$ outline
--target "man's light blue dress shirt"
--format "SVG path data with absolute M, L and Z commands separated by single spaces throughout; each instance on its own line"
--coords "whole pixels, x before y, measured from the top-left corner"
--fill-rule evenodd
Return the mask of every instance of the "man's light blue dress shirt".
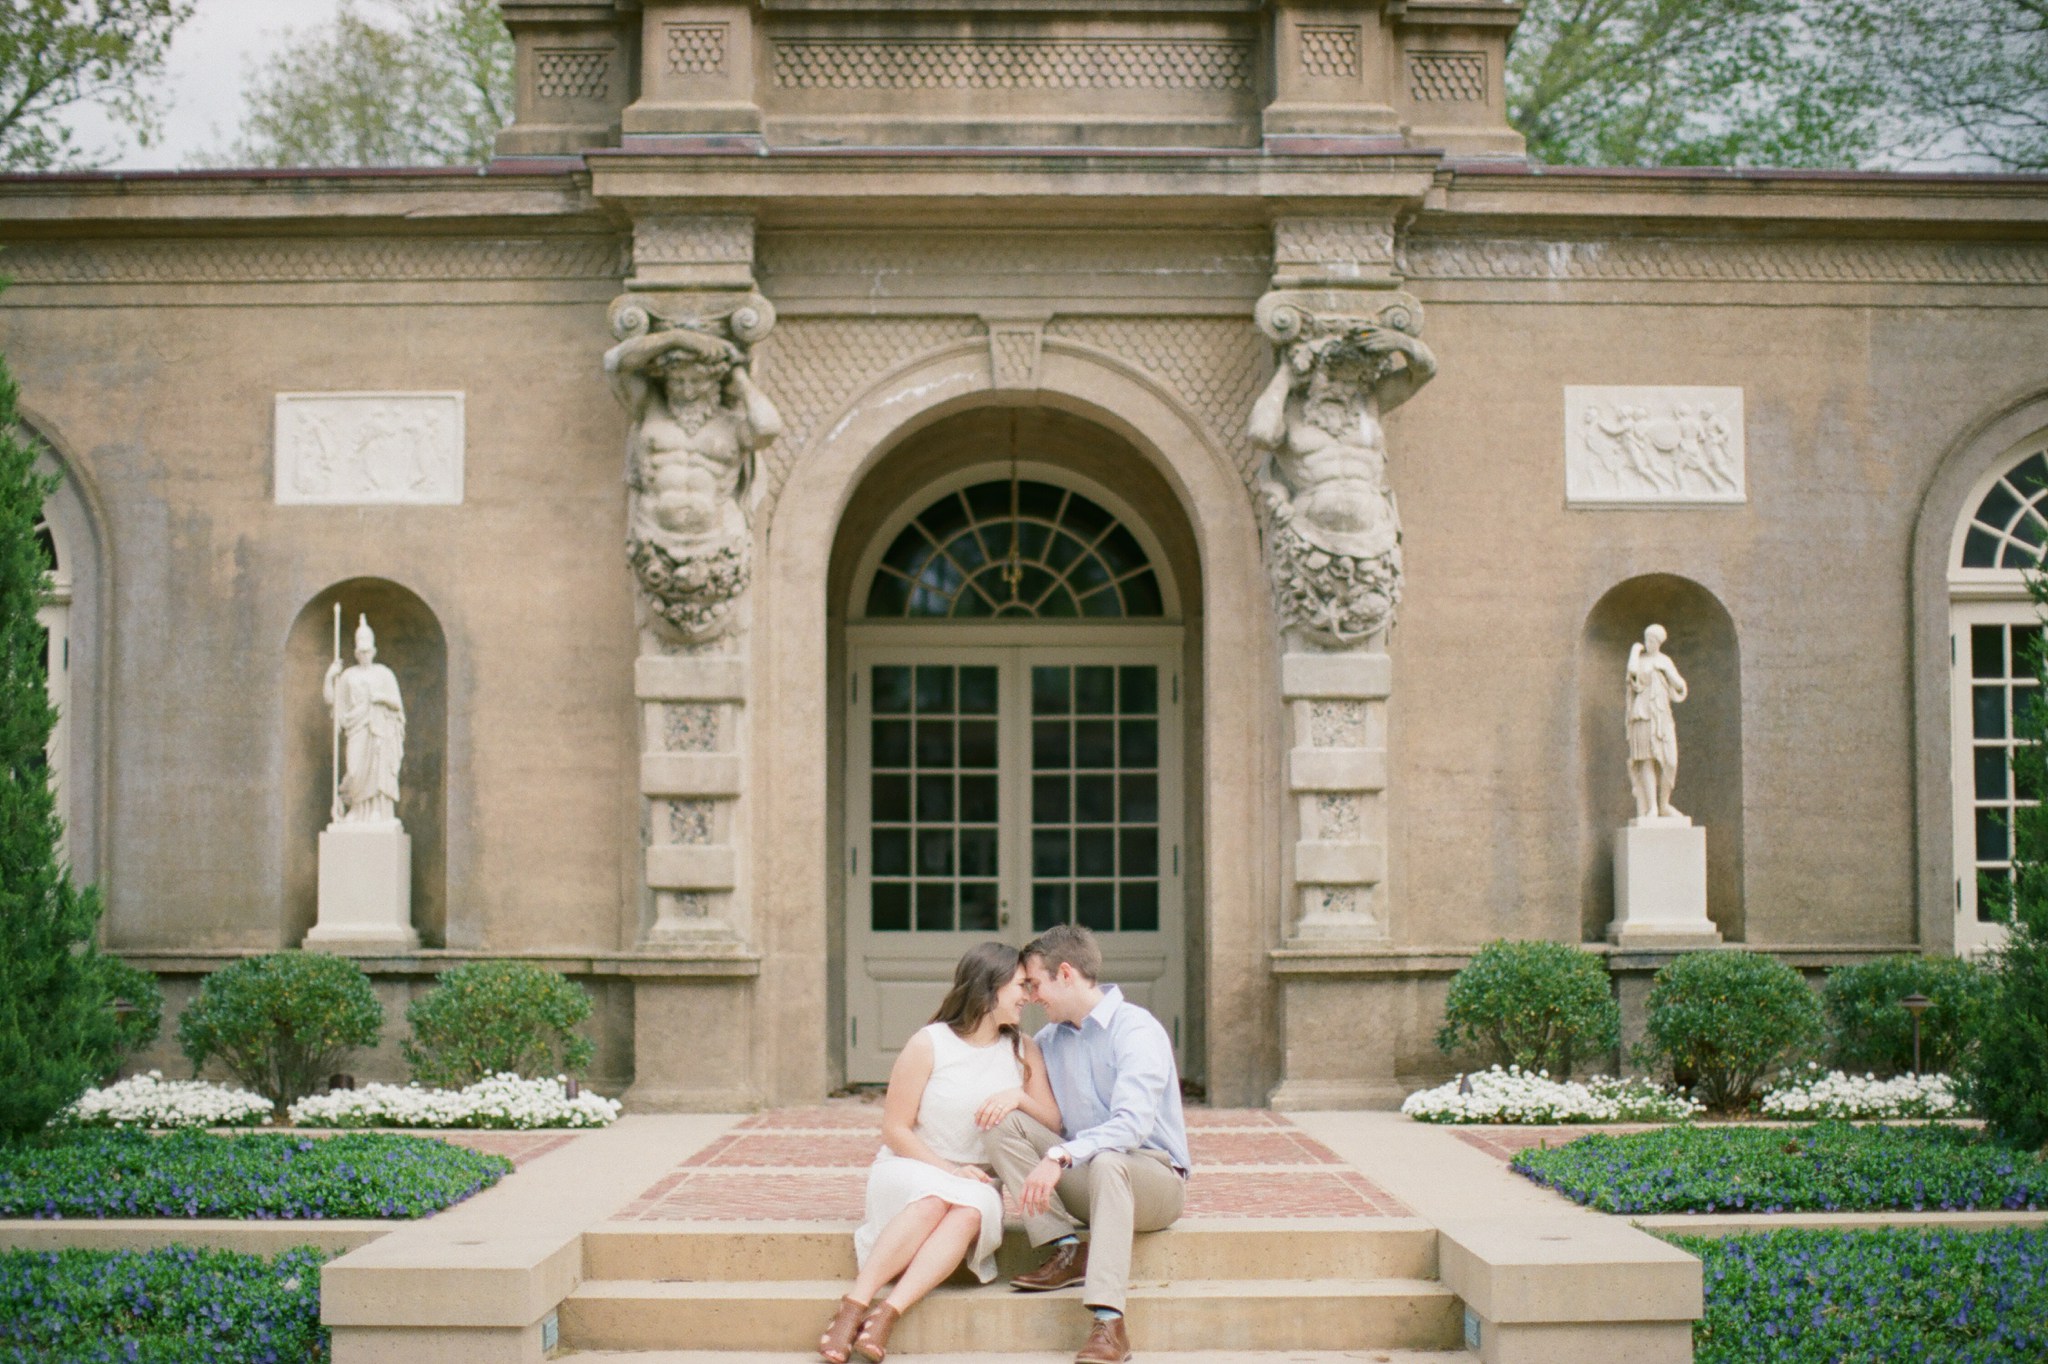
M 1063 1119 L 1065 1147 L 1078 1167 L 1104 1151 L 1133 1151 L 1146 1147 L 1162 1152 L 1183 1176 L 1191 1169 L 1181 1096 L 1171 1040 L 1163 1026 L 1148 1010 L 1125 1001 L 1118 986 L 1105 988 L 1102 999 L 1080 1025 L 1050 1023 L 1036 1034 Z

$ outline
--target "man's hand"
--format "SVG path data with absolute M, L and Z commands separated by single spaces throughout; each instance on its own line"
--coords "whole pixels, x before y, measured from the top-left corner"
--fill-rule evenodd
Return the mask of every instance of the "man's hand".
M 1038 1215 L 1047 1211 L 1053 1192 L 1064 1169 L 1048 1156 L 1033 1168 L 1018 1195 L 1019 1205 L 1027 1215 Z
M 1020 1108 L 1025 1101 L 1025 1093 L 1021 1086 L 996 1093 L 986 1100 L 977 1112 L 975 1119 L 978 1128 L 985 1131 L 992 1129 L 1012 1112 Z

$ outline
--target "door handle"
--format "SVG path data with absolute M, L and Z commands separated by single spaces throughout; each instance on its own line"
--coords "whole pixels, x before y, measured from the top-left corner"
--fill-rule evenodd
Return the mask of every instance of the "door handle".
M 999 909 L 998 924 L 999 928 L 1008 928 L 1010 917 L 1007 900 L 999 900 Z

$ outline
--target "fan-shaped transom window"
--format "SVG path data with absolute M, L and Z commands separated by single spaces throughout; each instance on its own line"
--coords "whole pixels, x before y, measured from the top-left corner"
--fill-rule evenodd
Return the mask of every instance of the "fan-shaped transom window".
M 2019 462 L 1994 483 L 1975 509 L 1964 537 L 1960 567 L 1967 569 L 2030 569 L 2037 566 L 2048 538 L 2048 452 L 2037 451 Z
M 1165 612 L 1159 579 L 1138 539 L 1107 510 L 1078 492 L 1034 479 L 1002 479 L 978 483 L 936 499 L 906 526 L 884 553 L 870 586 L 865 610 L 868 618 L 1160 618 Z

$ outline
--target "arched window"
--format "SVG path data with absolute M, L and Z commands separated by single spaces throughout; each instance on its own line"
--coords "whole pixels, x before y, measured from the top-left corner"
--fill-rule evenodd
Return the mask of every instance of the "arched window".
M 1969 510 L 1957 528 L 1949 569 L 1954 822 L 1958 953 L 1979 951 L 1999 943 L 2010 908 L 2009 889 L 2012 872 L 2012 823 L 2017 810 L 2037 803 L 2040 795 L 2016 782 L 2011 759 L 2018 740 L 2016 723 L 2038 692 L 2036 670 L 2043 639 L 2040 612 L 2027 590 L 2026 572 L 2038 568 L 2048 538 L 2048 431 L 2022 444 L 1965 503 Z
M 870 585 L 865 613 L 868 618 L 1154 618 L 1166 614 L 1159 580 L 1140 541 L 1107 510 L 1077 491 L 1030 479 L 983 481 L 939 497 L 910 521 L 883 554 Z

